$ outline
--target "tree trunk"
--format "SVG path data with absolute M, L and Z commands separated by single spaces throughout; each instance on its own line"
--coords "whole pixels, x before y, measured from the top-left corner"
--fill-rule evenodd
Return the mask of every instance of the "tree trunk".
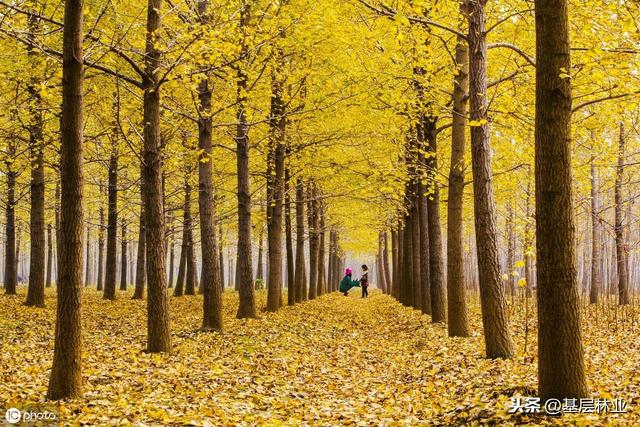
M 146 261 L 148 288 L 147 294 L 148 328 L 147 351 L 152 352 L 170 352 L 171 346 L 170 321 L 166 289 L 164 241 L 165 234 L 162 187 L 162 157 L 160 135 L 160 101 L 159 72 L 161 53 L 157 46 L 155 39 L 160 28 L 160 20 L 161 0 L 148 0 L 145 65 L 148 79 L 145 85 L 144 98 L 144 141 L 142 177 L 146 236 Z
M 385 278 L 385 294 L 391 294 L 392 282 L 390 268 L 388 252 L 388 235 L 387 231 L 383 231 L 382 235 L 383 241 L 381 265 L 384 270 Z
M 141 206 L 139 225 L 139 230 L 137 246 L 136 263 L 135 288 L 133 296 L 133 299 L 143 299 L 146 281 L 145 266 L 146 268 L 146 233 L 144 207 Z M 130 280 L 134 279 L 132 276 Z
M 126 238 L 127 230 L 127 225 L 123 219 L 121 227 L 121 257 L 120 280 L 120 291 L 127 291 L 127 271 L 128 267 L 127 256 L 127 242 Z
M 258 252 L 257 267 L 255 281 L 255 289 L 262 289 L 264 285 L 264 267 L 263 263 L 264 253 L 264 228 L 261 229 L 259 233 L 258 246 Z
M 191 210 L 190 193 L 191 195 L 191 186 L 187 182 L 186 191 L 189 195 L 189 199 L 184 198 L 187 203 L 185 203 L 185 215 L 186 241 L 185 275 L 185 286 L 184 295 L 195 295 L 195 280 L 196 282 L 195 272 L 196 268 L 195 263 L 195 257 Z
M 82 393 L 81 363 L 82 358 L 81 319 L 82 289 L 83 193 L 83 54 L 82 48 L 83 38 L 83 0 L 66 0 L 65 5 L 63 39 L 63 63 L 62 90 L 63 94 L 61 120 L 61 150 L 60 165 L 62 190 L 60 228 L 60 239 L 58 264 L 57 311 L 53 364 L 46 397 L 51 400 L 80 397 Z
M 326 283 L 325 254 L 326 243 L 325 240 L 325 228 L 324 207 L 324 203 L 318 200 L 318 259 L 317 263 L 318 267 L 317 288 L 317 296 L 320 296 L 327 292 Z
M 295 203 L 296 225 L 296 246 L 295 279 L 295 302 L 301 302 L 307 299 L 307 293 L 304 250 L 304 234 L 305 230 L 304 223 L 304 193 L 303 184 L 301 178 L 296 179 L 296 199 Z
M 284 183 L 285 142 L 286 122 L 285 112 L 286 108 L 283 98 L 283 90 L 282 83 L 276 74 L 272 78 L 272 86 L 271 111 L 269 121 L 270 130 L 269 137 L 269 151 L 267 183 L 267 208 L 268 260 L 268 277 L 267 284 L 268 288 L 267 305 L 267 311 L 274 312 L 280 308 L 282 281 L 282 235 Z
M 289 169 L 285 168 L 284 192 L 285 196 L 285 203 L 284 207 L 285 211 L 285 235 L 287 278 L 288 305 L 295 305 L 295 284 L 294 261 L 293 243 L 292 234 L 291 203 L 289 192 L 290 174 Z
M 629 304 L 627 257 L 628 248 L 624 238 L 625 231 L 623 221 L 624 212 L 622 189 L 624 174 L 625 139 L 624 125 L 621 121 L 620 126 L 618 164 L 616 169 L 615 192 L 615 233 L 617 270 L 618 280 L 618 301 L 619 305 L 625 305 Z
M 571 125 L 572 103 L 570 79 L 562 75 L 571 69 L 567 0 L 535 0 L 536 41 L 536 109 L 535 132 L 535 173 L 537 261 L 538 341 L 538 393 L 543 402 L 550 398 L 587 398 L 587 388 L 585 379 L 580 321 L 580 310 L 575 261 L 575 248 L 572 198 L 571 153 Z
M 219 264 L 216 228 L 213 181 L 212 132 L 211 103 L 212 94 L 208 79 L 204 79 L 199 83 L 198 90 L 200 117 L 198 122 L 200 151 L 198 166 L 199 188 L 198 198 L 200 217 L 202 267 L 201 286 L 203 290 L 203 314 L 202 329 L 219 331 L 223 330 L 222 303 L 222 287 L 220 279 L 221 264 Z M 199 5 L 199 14 L 204 23 L 208 22 L 206 16 L 209 0 L 200 0 Z
M 237 157 L 238 238 L 236 274 L 239 293 L 239 306 L 236 318 L 256 318 L 254 295 L 252 264 L 251 235 L 251 201 L 249 167 L 249 147 L 248 132 L 249 128 L 246 117 L 246 92 L 248 88 L 248 77 L 246 72 L 242 67 L 246 64 L 241 63 L 237 68 L 238 86 L 238 101 L 236 139 Z M 239 26 L 241 33 L 241 58 L 245 58 L 248 53 L 247 29 L 250 17 L 250 4 L 243 0 Z
M 104 288 L 103 299 L 116 300 L 117 238 L 118 208 L 117 198 L 118 192 L 118 153 L 115 138 L 112 139 L 111 151 L 108 169 L 108 207 L 107 230 L 106 267 Z
M 175 297 L 179 297 L 184 295 L 184 287 L 186 272 L 186 263 L 188 248 L 188 233 L 186 228 L 184 228 L 183 233 L 181 247 L 181 251 L 179 263 L 177 279 L 173 295 Z
M 97 287 L 97 291 L 103 291 L 104 285 L 104 254 L 105 246 L 104 231 L 105 227 L 104 220 L 104 209 L 101 205 L 99 214 L 100 222 L 99 228 L 98 243 L 98 268 Z
M 84 287 L 90 286 L 93 279 L 93 260 L 91 254 L 91 228 L 87 225 L 86 232 L 86 244 L 85 267 L 85 280 Z
M 218 223 L 218 237 L 219 241 L 218 248 L 219 252 L 220 282 L 220 287 L 223 292 L 225 285 L 224 267 L 223 244 L 223 239 L 222 226 Z
M 515 246 L 514 223 L 513 203 L 510 199 L 507 209 L 507 217 L 506 222 L 507 234 L 507 259 L 506 263 L 507 285 L 508 292 L 512 299 L 512 303 L 515 295 L 515 276 L 513 276 L 515 260 Z
M 429 265 L 431 314 L 433 323 L 446 322 L 446 300 L 444 276 L 444 266 L 442 242 L 442 234 L 440 224 L 440 194 L 439 185 L 436 179 L 437 165 L 437 144 L 436 121 L 436 117 L 426 117 L 425 128 L 426 141 L 428 142 L 427 151 L 429 155 L 426 161 L 427 170 L 429 178 L 429 182 L 432 186 L 432 192 L 427 199 L 429 254 Z
M 35 47 L 28 47 L 28 54 L 32 67 L 32 71 L 27 89 L 31 99 L 28 105 L 30 120 L 28 128 L 29 134 L 29 144 L 31 175 L 30 186 L 30 258 L 28 291 L 26 301 L 27 306 L 45 307 L 44 295 L 45 281 L 45 187 L 43 121 L 41 99 L 39 88 L 42 79 L 35 75 L 38 71 L 37 67 L 39 52 Z M 35 35 L 39 30 L 39 23 L 37 18 L 30 16 L 29 21 L 30 32 L 28 36 L 31 42 L 35 42 Z
M 317 295 L 317 290 L 318 284 L 317 280 L 318 274 L 318 234 L 317 229 L 318 225 L 317 206 L 317 192 L 315 188 L 315 183 L 311 180 L 307 188 L 307 215 L 309 235 L 309 289 L 308 296 L 310 300 L 315 299 Z
M 15 190 L 17 173 L 13 169 L 13 160 L 15 159 L 16 151 L 15 141 L 9 140 L 8 158 L 6 162 L 7 190 L 5 236 L 6 234 L 5 247 L 5 264 L 4 279 L 5 295 L 16 295 L 17 281 L 17 260 L 16 245 L 15 198 Z
M 469 62 L 468 43 L 458 36 L 455 52 L 456 67 L 457 73 L 454 77 L 451 155 L 448 185 L 447 220 L 447 289 L 448 333 L 450 337 L 469 337 L 470 335 L 466 303 L 463 231 L 464 184 L 466 166 L 465 161 L 466 126 Z M 460 2 L 461 12 L 465 11 L 463 2 Z
M 397 291 L 399 284 L 399 262 L 398 258 L 399 250 L 399 246 L 398 231 L 394 228 L 391 229 L 391 234 L 392 270 L 392 279 L 389 293 L 397 299 L 398 298 Z
M 598 302 L 600 289 L 602 288 L 602 269 L 601 242 L 600 205 L 598 191 L 598 171 L 595 165 L 595 159 L 592 154 L 591 158 L 591 209 L 592 231 L 591 274 L 590 295 L 589 299 L 591 304 L 597 304 Z
M 489 133 L 487 111 L 486 53 L 485 10 L 486 0 L 479 0 L 475 2 L 469 2 L 469 28 L 468 35 L 470 58 L 470 117 L 473 124 L 471 128 L 471 145 L 474 197 L 474 206 L 480 294 L 486 353 L 488 358 L 511 358 L 513 354 L 513 346 L 510 334 L 506 312 L 506 303 L 500 275 L 500 267 L 497 243 L 497 231 L 492 179 L 491 152 L 489 141 Z
M 53 238 L 52 225 L 48 223 L 47 230 L 47 262 L 46 277 L 46 281 L 45 285 L 47 288 L 51 287 L 52 281 L 53 257 Z

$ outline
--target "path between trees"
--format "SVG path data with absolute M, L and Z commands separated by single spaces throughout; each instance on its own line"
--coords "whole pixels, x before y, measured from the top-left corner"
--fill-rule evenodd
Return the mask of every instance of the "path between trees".
M 362 300 L 357 289 L 348 298 L 336 293 L 270 314 L 261 311 L 259 320 L 235 320 L 238 294 L 225 292 L 225 333 L 199 333 L 201 297 L 170 298 L 174 349 L 172 355 L 145 354 L 145 303 L 121 295 L 116 302 L 107 302 L 94 290 L 86 290 L 83 324 L 86 337 L 84 355 L 85 399 L 66 402 L 61 409 L 63 420 L 71 423 L 114 424 L 126 420 L 135 424 L 171 424 L 216 425 L 261 424 L 327 424 L 376 425 L 392 421 L 445 425 L 494 418 L 495 422 L 507 417 L 508 396 L 514 392 L 535 393 L 536 366 L 520 357 L 511 361 L 483 359 L 478 306 L 471 304 L 473 337 L 468 339 L 447 339 L 444 325 L 431 325 L 430 319 L 376 291 L 368 300 Z M 39 401 L 44 398 L 52 354 L 55 306 L 52 293 L 47 293 L 47 308 L 38 310 L 21 306 L 23 297 L 0 297 L 3 308 L 0 318 L 2 352 L 0 356 L 0 401 L 7 405 L 17 402 Z M 266 305 L 266 293 L 258 291 L 259 308 Z

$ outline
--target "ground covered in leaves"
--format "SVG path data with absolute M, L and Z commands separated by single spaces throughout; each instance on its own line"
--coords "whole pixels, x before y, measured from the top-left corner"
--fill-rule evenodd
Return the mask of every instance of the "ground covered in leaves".
M 619 313 L 611 310 L 589 311 L 584 314 L 587 373 L 593 397 L 623 398 L 628 404 L 629 413 L 612 415 L 564 415 L 561 419 L 507 414 L 510 395 L 535 395 L 536 377 L 535 314 L 525 313 L 522 300 L 509 307 L 518 356 L 510 361 L 484 359 L 478 302 L 471 301 L 473 337 L 466 339 L 447 339 L 445 325 L 432 325 L 429 318 L 375 291 L 369 300 L 333 294 L 270 314 L 262 311 L 258 320 L 236 320 L 237 294 L 225 293 L 225 333 L 199 333 L 201 297 L 170 298 L 174 350 L 170 355 L 145 354 L 145 303 L 123 295 L 115 302 L 104 301 L 96 291 L 86 289 L 84 311 L 84 398 L 56 404 L 64 424 L 109 425 L 452 425 L 566 424 L 583 425 L 640 425 L 640 325 L 633 312 Z M 10 406 L 23 407 L 44 401 L 53 351 L 55 293 L 47 292 L 47 309 L 23 307 L 24 292 L 17 297 L 0 296 L 0 402 L 2 413 Z M 263 309 L 267 295 L 257 292 L 258 305 Z M 529 318 L 526 354 L 525 349 L 525 319 Z

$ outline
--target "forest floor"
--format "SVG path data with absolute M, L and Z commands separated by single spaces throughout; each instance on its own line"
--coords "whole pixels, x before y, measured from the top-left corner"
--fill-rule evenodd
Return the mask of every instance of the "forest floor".
M 96 290 L 85 290 L 83 319 L 84 335 L 84 398 L 48 406 L 57 409 L 64 424 L 111 425 L 423 425 L 513 424 L 604 425 L 640 425 L 640 319 L 610 310 L 588 312 L 584 317 L 586 365 L 590 389 L 594 397 L 624 399 L 628 405 L 626 414 L 571 414 L 559 418 L 507 413 L 511 395 L 535 396 L 536 382 L 535 313 L 524 313 L 522 300 L 509 308 L 518 356 L 509 361 L 485 359 L 478 303 L 470 302 L 471 339 L 448 339 L 445 325 L 432 325 L 429 318 L 375 291 L 368 300 L 361 300 L 357 288 L 348 298 L 336 293 L 269 314 L 261 310 L 259 320 L 237 320 L 234 316 L 237 305 L 237 294 L 225 292 L 225 333 L 199 333 L 202 297 L 170 298 L 174 350 L 169 356 L 144 353 L 146 330 L 145 301 L 135 301 L 121 294 L 117 302 L 105 302 Z M 19 297 L 0 297 L 0 411 L 12 406 L 23 408 L 43 405 L 53 353 L 55 294 L 47 291 L 47 309 L 23 307 L 24 289 Z M 529 319 L 528 352 L 524 353 L 525 319 Z M 266 293 L 257 292 L 258 307 L 265 308 Z

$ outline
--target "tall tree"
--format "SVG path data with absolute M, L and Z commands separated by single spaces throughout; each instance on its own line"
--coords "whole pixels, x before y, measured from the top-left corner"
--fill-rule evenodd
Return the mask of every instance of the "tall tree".
M 61 196 L 60 241 L 65 243 L 59 246 L 56 326 L 53 363 L 48 387 L 47 398 L 53 400 L 78 397 L 82 394 L 82 380 L 81 369 L 82 361 L 81 316 L 82 294 L 83 186 L 83 29 L 83 0 L 67 0 L 64 9 L 62 97 L 61 130 L 61 155 L 60 160 L 61 182 Z
M 145 72 L 147 77 L 144 83 L 144 140 L 142 173 L 144 210 L 146 231 L 146 262 L 148 286 L 147 311 L 147 351 L 152 352 L 167 352 L 171 350 L 170 322 L 166 288 L 164 241 L 165 234 L 162 183 L 162 153 L 160 137 L 160 65 L 162 53 L 156 40 L 159 32 L 162 0 L 149 0 L 147 10 L 146 44 L 145 51 Z
M 10 140 L 8 144 L 8 153 L 5 163 L 6 167 L 5 172 L 7 179 L 7 184 L 5 210 L 5 258 L 4 279 L 3 281 L 6 295 L 16 295 L 17 291 L 17 275 L 16 228 L 15 207 L 16 203 L 15 192 L 17 173 L 13 165 L 13 161 L 16 154 L 16 146 L 15 141 Z
M 602 269 L 601 248 L 602 242 L 600 216 L 600 204 L 598 190 L 598 171 L 595 162 L 595 156 L 592 155 L 590 160 L 591 170 L 591 261 L 591 276 L 589 298 L 590 304 L 598 304 L 599 292 L 602 287 Z
M 304 220 L 305 216 L 304 211 L 305 207 L 304 196 L 304 186 L 301 178 L 297 178 L 295 187 L 296 193 L 295 207 L 296 225 L 295 277 L 295 302 L 298 303 L 307 300 L 308 297 L 307 292 L 305 259 L 304 252 L 305 229 Z
M 475 226 L 482 319 L 485 339 L 486 356 L 490 358 L 511 358 L 513 354 L 513 347 L 506 314 L 506 305 L 500 272 L 499 255 L 497 245 L 497 230 L 493 186 L 487 105 L 487 50 L 485 20 L 487 0 L 468 2 L 468 10 L 469 76 L 469 87 L 472 165 L 473 177 Z
M 621 306 L 629 304 L 629 294 L 627 260 L 627 255 L 628 249 L 625 240 L 624 216 L 623 195 L 622 189 L 624 176 L 625 148 L 625 132 L 624 123 L 620 122 L 619 136 L 618 155 L 614 192 L 615 203 L 614 214 L 615 218 L 614 220 L 617 274 L 618 280 L 618 302 Z
M 464 263 L 465 259 L 463 239 L 463 202 L 464 196 L 466 125 L 468 86 L 468 45 L 459 35 L 456 42 L 455 56 L 456 70 L 452 99 L 453 108 L 452 121 L 451 156 L 448 186 L 447 221 L 447 304 L 448 320 L 447 324 L 449 336 L 468 337 L 470 334 L 466 303 L 466 293 Z M 464 2 L 460 2 L 461 8 L 464 13 Z
M 248 61 L 249 50 L 248 41 L 248 28 L 250 20 L 250 3 L 243 0 L 240 16 L 239 29 L 241 37 L 240 65 L 236 66 L 237 76 L 237 120 L 236 137 L 237 177 L 238 187 L 237 191 L 238 207 L 238 236 L 236 274 L 240 298 L 239 306 L 237 314 L 237 318 L 252 318 L 256 317 L 253 280 L 251 240 L 251 198 L 249 170 L 249 141 L 248 136 L 249 126 L 247 122 L 246 109 L 248 82 L 248 75 L 244 67 Z
M 198 199 L 200 216 L 202 269 L 201 285 L 203 290 L 203 315 L 202 330 L 219 330 L 223 329 L 222 306 L 222 286 L 220 280 L 220 270 L 222 266 L 217 258 L 218 254 L 215 215 L 213 178 L 211 98 L 212 96 L 209 81 L 205 77 L 198 86 L 199 109 L 199 118 L 198 123 L 199 135 L 198 139 L 200 152 L 198 165 L 199 187 Z M 198 13 L 202 24 L 208 24 L 209 0 L 200 0 L 198 6 Z
M 536 45 L 535 179 L 536 207 L 538 329 L 538 361 L 539 397 L 544 401 L 550 398 L 582 398 L 588 395 L 584 372 L 583 350 L 580 323 L 580 309 L 575 260 L 574 223 L 572 202 L 571 149 L 571 124 L 572 106 L 571 83 L 567 76 L 571 65 L 570 56 L 568 0 L 535 0 Z
M 44 295 L 45 281 L 45 182 L 44 159 L 44 142 L 43 131 L 44 126 L 42 102 L 40 91 L 41 82 L 39 62 L 39 53 L 35 45 L 36 34 L 39 30 L 39 19 L 33 15 L 29 15 L 29 34 L 30 44 L 28 48 L 28 53 L 31 69 L 30 77 L 27 89 L 30 97 L 29 106 L 29 143 L 31 174 L 30 187 L 30 251 L 29 282 L 26 305 L 31 306 L 44 307 L 45 303 Z

